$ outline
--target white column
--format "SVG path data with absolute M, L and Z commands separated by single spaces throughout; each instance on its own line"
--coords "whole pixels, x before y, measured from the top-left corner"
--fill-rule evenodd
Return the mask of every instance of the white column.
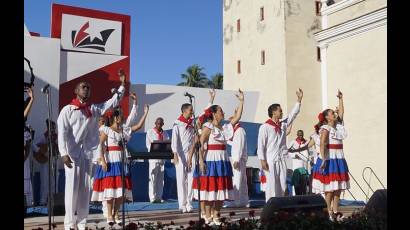
M 327 109 L 328 105 L 328 94 L 327 85 L 328 87 L 327 78 L 327 45 L 325 46 L 320 47 L 321 68 L 321 82 L 322 100 L 322 110 Z
M 327 81 L 327 45 L 323 45 L 325 46 L 320 46 L 321 69 L 321 81 L 322 101 L 322 110 L 327 109 L 328 103 Z M 327 16 L 326 14 L 321 16 L 321 29 L 324 30 L 328 28 L 328 14 Z M 326 2 L 328 0 L 321 0 L 321 11 L 322 11 L 327 7 Z
M 322 14 L 323 10 L 327 8 L 326 1 L 328 0 L 321 0 L 321 6 L 320 10 L 321 14 L 321 29 L 323 30 L 327 28 L 328 27 L 327 16 L 328 18 L 327 14 Z

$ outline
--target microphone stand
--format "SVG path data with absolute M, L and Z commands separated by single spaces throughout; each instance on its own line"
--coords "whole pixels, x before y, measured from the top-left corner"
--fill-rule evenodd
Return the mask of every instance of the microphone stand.
M 194 153 L 195 159 L 195 170 L 198 170 L 197 189 L 198 187 L 198 217 L 199 223 L 201 220 L 201 207 L 200 188 L 200 181 L 201 171 L 199 165 L 199 153 L 200 143 L 196 142 L 195 143 Z M 195 137 L 197 137 L 199 133 L 197 128 L 196 123 L 195 109 L 194 110 L 193 116 L 194 126 L 194 133 Z M 190 104 L 193 105 L 191 96 L 188 96 L 190 101 Z M 193 108 L 195 108 L 196 107 L 194 105 Z
M 51 126 L 51 113 L 52 107 L 50 97 L 50 89 L 48 88 L 43 92 L 45 93 L 47 97 L 48 115 L 48 120 L 47 124 L 48 128 L 48 148 L 49 152 L 48 171 L 48 179 L 49 177 L 48 184 L 48 221 L 49 229 L 52 229 L 52 223 L 51 219 L 53 214 L 53 207 L 52 184 L 53 177 L 52 168 L 53 166 L 52 161 L 54 154 L 52 142 L 52 136 L 51 131 L 52 133 Z
M 126 146 L 126 142 L 123 131 L 123 126 L 122 124 L 120 128 L 121 130 L 121 140 L 119 144 L 122 148 L 121 149 L 121 168 L 122 194 L 122 229 L 125 230 L 125 202 L 126 198 L 125 191 L 125 169 L 126 165 L 125 160 Z M 120 93 L 116 91 L 118 99 L 120 98 Z
M 122 197 L 123 195 L 122 204 L 122 229 L 125 230 L 125 201 L 126 197 L 125 192 L 125 169 L 126 165 L 125 160 L 125 155 L 126 141 L 124 137 L 123 128 L 122 126 L 121 129 L 121 141 L 120 146 L 122 146 L 121 151 L 121 165 L 122 163 L 121 172 L 122 190 Z

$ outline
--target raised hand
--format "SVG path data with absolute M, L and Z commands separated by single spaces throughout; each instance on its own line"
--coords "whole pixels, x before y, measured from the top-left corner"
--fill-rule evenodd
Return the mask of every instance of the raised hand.
M 343 95 L 341 91 L 338 89 L 338 92 L 336 96 L 340 99 L 343 99 Z
M 134 102 L 134 104 L 137 104 L 137 95 L 134 93 L 130 93 L 130 96 L 131 98 Z
M 242 92 L 240 88 L 238 91 L 238 92 L 239 93 L 234 95 L 240 100 L 238 101 L 244 101 L 244 95 L 243 90 Z
M 296 94 L 298 98 L 298 102 L 301 102 L 303 97 L 303 93 L 302 89 L 299 88 L 296 92 Z
M 33 98 L 33 91 L 31 87 L 30 87 L 28 88 L 27 89 L 27 93 L 29 97 Z
M 215 98 L 216 92 L 216 90 L 214 89 L 210 90 L 209 89 L 209 94 L 211 98 Z
M 125 76 L 126 78 L 125 73 L 123 69 L 119 69 L 118 71 L 118 75 L 120 79 L 122 85 L 126 84 L 125 83 Z
M 149 110 L 149 106 L 147 103 L 144 107 L 144 114 L 147 114 Z

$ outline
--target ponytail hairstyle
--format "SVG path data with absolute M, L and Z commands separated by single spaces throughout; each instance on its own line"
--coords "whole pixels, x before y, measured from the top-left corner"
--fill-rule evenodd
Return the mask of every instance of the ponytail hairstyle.
M 320 127 L 326 124 L 327 124 L 326 118 L 325 118 L 328 114 L 328 112 L 332 109 L 327 109 L 322 112 L 318 114 L 318 118 L 319 122 L 314 126 L 316 133 L 319 134 Z
M 204 123 L 214 120 L 213 119 L 213 113 L 216 113 L 219 106 L 217 105 L 213 105 L 211 106 L 204 111 L 204 114 L 199 117 L 199 121 L 201 128 Z

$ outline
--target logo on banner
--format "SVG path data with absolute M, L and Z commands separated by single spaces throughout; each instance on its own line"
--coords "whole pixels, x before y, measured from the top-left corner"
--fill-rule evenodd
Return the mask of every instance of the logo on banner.
M 81 16 L 66 14 L 62 14 L 61 37 L 61 45 L 62 49 L 94 53 L 101 53 L 115 55 L 122 55 L 122 22 L 118 21 L 103 19 Z
M 105 46 L 110 36 L 115 29 L 108 29 L 100 31 L 96 31 L 96 34 L 90 34 L 86 32 L 89 28 L 89 22 L 87 21 L 78 31 L 76 30 L 71 31 L 71 38 L 73 47 L 80 48 L 86 48 L 99 50 L 105 52 Z

